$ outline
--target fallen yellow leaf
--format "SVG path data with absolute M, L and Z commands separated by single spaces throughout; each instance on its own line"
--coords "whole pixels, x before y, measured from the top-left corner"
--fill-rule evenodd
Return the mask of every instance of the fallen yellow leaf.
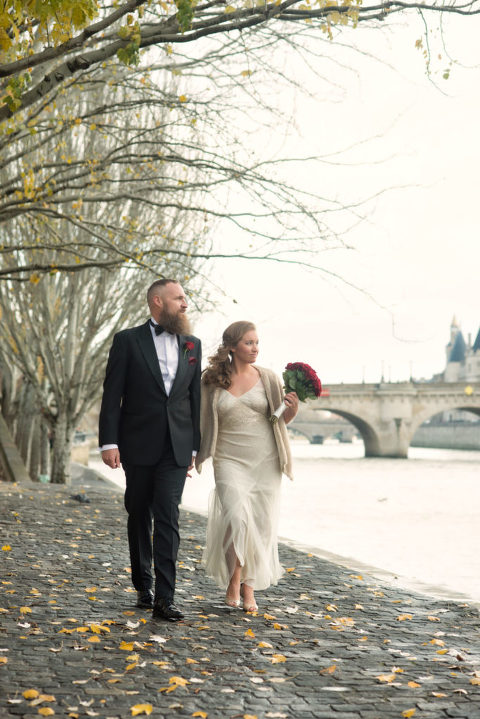
M 271 661 L 273 664 L 278 663 L 282 663 L 286 662 L 286 658 L 284 655 L 280 654 L 275 654 L 271 657 Z
M 334 673 L 336 669 L 336 665 L 332 665 L 328 667 L 321 670 L 320 671 L 319 673 L 323 675 L 326 674 L 332 674 Z
M 122 650 L 128 651 L 132 651 L 134 647 L 134 646 L 133 642 L 127 643 L 129 642 L 122 641 L 119 648 Z
M 402 614 L 398 616 L 397 619 L 399 621 L 411 620 L 412 619 L 412 615 L 410 614 Z
M 0 656 L 0 664 L 6 664 L 8 661 L 7 657 L 2 656 L 1 658 Z
M 191 658 L 187 658 L 186 661 L 187 664 L 194 664 L 198 663 L 197 660 L 195 660 Z
M 415 714 L 416 710 L 415 708 L 411 708 L 413 709 L 406 710 L 402 712 L 402 716 L 406 718 L 404 719 L 408 719 L 411 717 Z
M 43 707 L 38 710 L 38 713 L 43 716 L 50 716 L 55 714 L 54 710 L 49 707 Z
M 384 682 L 389 683 L 395 680 L 396 678 L 396 674 L 392 673 L 393 674 L 385 674 L 379 675 L 376 677 L 380 682 Z
M 179 676 L 171 676 L 169 680 L 169 684 L 174 684 L 178 686 L 184 686 L 189 683 L 189 681 Z
M 408 684 L 409 687 L 412 688 L 420 688 L 418 687 L 422 686 L 414 681 L 409 681 Z
M 433 645 L 444 646 L 445 644 L 446 643 L 442 640 L 434 638 L 435 639 L 430 640 L 430 643 Z
M 244 636 L 249 637 L 255 637 L 255 634 L 250 628 L 245 631 Z
M 244 714 L 243 717 L 243 719 L 258 719 L 257 716 L 257 715 Z
M 439 698 L 443 698 L 447 697 L 447 694 L 439 692 L 432 692 L 432 695 L 435 697 Z
M 206 719 L 207 716 L 208 718 L 208 713 L 203 711 L 197 711 L 192 714 L 192 717 L 199 717 L 202 719 Z
M 471 680 L 470 678 L 470 683 L 473 685 L 480 685 L 480 679 L 478 678 L 472 678 Z
M 151 714 L 153 710 L 153 706 L 150 704 L 145 703 L 143 704 L 139 704 L 135 705 L 130 708 L 132 716 L 135 716 L 141 714 L 147 714 L 147 715 Z
M 100 634 L 103 632 L 109 633 L 110 631 L 109 627 L 107 626 L 100 625 L 96 624 L 90 624 L 90 630 L 94 633 Z
M 11 551 L 11 549 L 12 549 L 10 545 L 6 544 L 2 546 L 2 551 Z
M 89 637 L 88 641 L 92 643 L 98 643 L 101 641 L 99 637 L 95 635 L 90 637 Z
M 27 699 L 32 699 L 39 696 L 39 692 L 37 690 L 33 689 L 28 689 L 30 690 L 25 690 L 23 693 L 24 698 Z
M 273 648 L 271 644 L 267 642 L 263 641 L 261 641 L 258 643 L 258 647 L 261 648 Z
M 32 612 L 32 611 L 30 607 L 22 606 L 24 607 L 20 607 L 20 613 L 23 614 L 27 614 Z
M 426 618 L 430 621 L 435 622 L 439 622 L 440 620 L 441 619 L 435 616 L 429 616 Z

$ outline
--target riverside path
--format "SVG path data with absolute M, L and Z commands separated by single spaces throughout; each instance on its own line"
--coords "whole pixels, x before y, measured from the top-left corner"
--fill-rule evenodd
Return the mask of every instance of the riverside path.
M 280 554 L 286 573 L 278 585 L 258 594 L 259 612 L 251 615 L 223 606 L 221 593 L 205 575 L 200 565 L 205 536 L 205 519 L 184 511 L 181 518 L 182 535 L 176 600 L 187 616 L 180 624 L 152 621 L 150 611 L 136 608 L 129 577 L 123 494 L 98 479 L 85 486 L 0 483 L 0 716 L 30 718 L 42 716 L 112 719 L 136 716 L 224 719 L 414 719 L 480 718 L 480 624 L 478 611 L 468 604 L 452 603 L 378 583 L 372 578 L 281 544 Z

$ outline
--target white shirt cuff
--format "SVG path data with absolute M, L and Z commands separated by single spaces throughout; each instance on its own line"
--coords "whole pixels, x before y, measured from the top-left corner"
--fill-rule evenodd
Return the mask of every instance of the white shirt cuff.
M 111 449 L 117 449 L 119 445 L 115 444 L 105 444 L 99 448 L 100 452 L 102 452 Z

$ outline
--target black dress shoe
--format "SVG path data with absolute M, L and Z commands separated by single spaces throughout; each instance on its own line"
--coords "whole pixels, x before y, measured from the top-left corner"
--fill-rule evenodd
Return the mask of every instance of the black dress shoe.
M 148 589 L 149 590 L 143 590 L 137 591 L 137 601 L 136 606 L 142 608 L 153 608 L 153 602 L 154 596 L 152 590 Z
M 183 619 L 184 617 L 183 613 L 179 610 L 171 600 L 160 599 L 156 599 L 153 608 L 152 618 L 173 621 L 177 621 Z

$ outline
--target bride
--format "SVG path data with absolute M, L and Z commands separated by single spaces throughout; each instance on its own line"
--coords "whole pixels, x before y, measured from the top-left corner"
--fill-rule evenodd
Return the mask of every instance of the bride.
M 291 459 L 286 424 L 294 418 L 298 410 L 298 397 L 293 391 L 283 397 L 282 383 L 275 373 L 254 364 L 258 354 L 258 338 L 255 326 L 251 322 L 239 321 L 227 327 L 217 352 L 211 357 L 202 377 L 201 430 L 202 442 L 196 461 L 198 472 L 205 460 L 212 455 L 215 481 L 215 487 L 210 500 L 206 545 L 203 560 L 207 572 L 226 592 L 226 604 L 231 607 L 239 607 L 242 599 L 245 612 L 258 610 L 253 592 L 277 583 L 283 572 L 278 556 L 277 537 L 280 486 L 282 473 L 292 478 Z M 273 425 L 268 420 L 283 399 L 287 407 L 279 422 Z

